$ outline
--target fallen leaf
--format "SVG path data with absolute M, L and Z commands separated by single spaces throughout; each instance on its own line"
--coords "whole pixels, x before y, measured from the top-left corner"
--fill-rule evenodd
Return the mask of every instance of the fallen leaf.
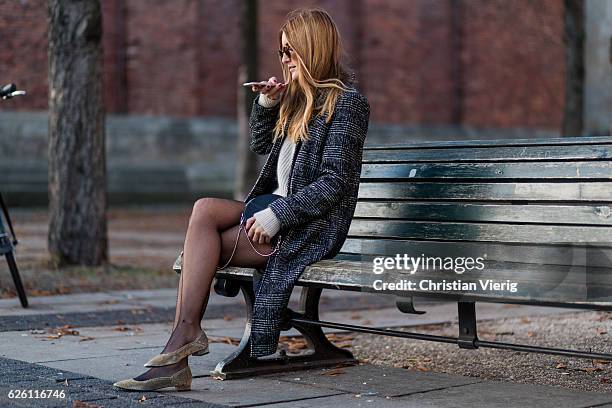
M 61 334 L 56 334 L 58 335 L 52 335 L 46 336 L 46 339 L 53 340 L 55 340 L 61 338 Z
M 80 340 L 79 341 L 81 342 L 86 341 L 90 341 L 95 339 L 94 337 L 88 336 L 82 336 Z
M 603 369 L 599 367 L 588 367 L 586 368 L 578 368 L 575 370 L 579 371 L 582 371 L 587 373 L 591 373 L 596 372 L 603 371 Z
M 223 317 L 224 321 L 229 321 L 233 320 L 233 317 L 229 315 L 224 315 Z
M 331 333 L 326 335 L 326 337 L 329 341 L 333 342 L 338 341 L 344 341 L 353 340 L 355 337 L 355 335 L 351 333 L 344 334 L 340 333 Z
M 69 325 L 65 325 L 57 328 L 49 329 L 48 330 L 49 333 L 55 333 L 55 334 L 60 336 L 67 335 L 71 335 L 78 336 L 79 334 L 80 333 L 76 330 L 71 329 L 75 326 Z
M 343 348 L 352 348 L 352 343 L 349 341 L 345 342 L 340 342 L 334 343 L 336 347 Z
M 238 345 L 240 344 L 240 340 L 227 336 L 223 337 L 208 337 L 209 343 L 225 343 L 231 345 Z
M 287 347 L 287 351 L 294 353 L 299 353 L 300 350 L 308 349 L 308 345 L 305 339 L 301 336 L 292 337 L 286 336 L 281 336 L 279 340 L 281 344 L 288 346 Z
M 327 370 L 320 374 L 321 375 L 334 376 L 346 373 L 345 369 L 341 367 L 339 368 L 338 368 Z
M 607 333 L 607 330 L 603 328 L 597 328 L 597 331 L 598 335 L 603 335 Z
M 52 292 L 47 290 L 44 290 L 32 289 L 28 291 L 28 294 L 32 296 L 47 296 L 52 295 Z
M 558 369 L 565 369 L 568 367 L 563 363 L 558 363 L 555 368 Z

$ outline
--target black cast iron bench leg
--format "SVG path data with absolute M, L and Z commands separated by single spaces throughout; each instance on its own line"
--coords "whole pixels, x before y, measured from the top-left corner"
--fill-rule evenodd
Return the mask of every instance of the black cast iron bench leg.
M 286 317 L 282 330 L 289 330 L 292 326 L 303 335 L 310 351 L 299 355 L 287 355 L 282 350 L 279 356 L 252 359 L 249 355 L 252 310 L 255 298 L 251 281 L 232 281 L 218 278 L 215 287 L 215 292 L 225 296 L 236 296 L 240 289 L 243 293 L 247 307 L 247 321 L 243 336 L 237 350 L 218 363 L 215 369 L 210 374 L 216 379 L 232 379 L 287 371 L 343 365 L 356 364 L 357 362 L 350 351 L 337 347 L 327 339 L 320 326 L 306 325 L 291 321 L 292 316 L 306 317 L 310 320 L 318 320 L 318 307 L 322 288 L 304 288 L 301 294 L 299 312 L 287 310 Z

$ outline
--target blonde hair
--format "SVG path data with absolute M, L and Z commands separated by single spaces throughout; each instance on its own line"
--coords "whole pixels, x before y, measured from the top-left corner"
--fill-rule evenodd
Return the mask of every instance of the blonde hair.
M 331 17 L 325 10 L 317 8 L 301 8 L 288 13 L 286 21 L 279 31 L 279 49 L 283 48 L 282 35 L 283 31 L 292 50 L 292 60 L 296 61 L 296 68 L 298 72 L 297 80 L 293 80 L 288 68 L 281 62 L 284 80 L 288 85 L 281 98 L 279 118 L 274 129 L 274 140 L 280 139 L 288 125 L 288 136 L 294 142 L 308 140 L 308 125 L 314 112 L 321 116 L 327 113 L 326 123 L 331 120 L 337 99 L 341 92 L 348 89 L 346 84 L 351 82 L 350 74 L 342 61 L 342 47 L 339 32 Z

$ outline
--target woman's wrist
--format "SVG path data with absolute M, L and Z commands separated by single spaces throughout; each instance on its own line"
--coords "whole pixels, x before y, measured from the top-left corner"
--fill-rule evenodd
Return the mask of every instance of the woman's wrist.
M 266 232 L 270 238 L 274 237 L 279 231 L 281 226 L 280 222 L 276 216 L 269 207 L 265 209 L 255 213 L 253 215 Z
M 258 99 L 258 104 L 264 107 L 269 108 L 276 106 L 280 101 L 280 97 L 279 99 L 273 99 L 268 97 L 267 95 L 260 93 Z

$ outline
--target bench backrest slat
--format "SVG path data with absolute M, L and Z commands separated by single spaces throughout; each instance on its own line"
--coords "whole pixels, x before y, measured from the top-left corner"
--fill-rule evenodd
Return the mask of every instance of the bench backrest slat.
M 454 140 L 436 141 L 422 141 L 398 144 L 370 145 L 367 142 L 364 148 L 366 150 L 413 149 L 454 147 L 461 148 L 484 147 L 532 146 L 585 145 L 594 144 L 599 145 L 612 143 L 612 136 L 582 136 L 580 137 L 535 138 L 497 139 Z
M 365 257 L 383 254 L 407 254 L 415 256 L 426 254 L 448 257 L 481 257 L 486 254 L 486 258 L 502 262 L 572 265 L 578 269 L 588 264 L 593 267 L 612 268 L 612 248 L 591 248 L 587 257 L 583 248 L 565 244 L 558 245 L 524 244 L 513 244 L 494 242 L 403 240 L 394 239 L 356 238 L 348 238 L 343 247 L 343 252 L 338 258 L 357 260 Z
M 489 222 L 553 224 L 607 225 L 612 227 L 612 205 L 591 206 L 585 205 L 532 204 L 528 205 L 505 204 L 495 203 L 491 204 L 467 203 L 458 202 L 454 203 L 435 202 L 385 201 L 362 201 L 357 204 L 354 216 L 358 218 L 381 219 L 401 219 L 415 221 L 425 221 L 464 222 L 468 221 Z
M 467 148 L 433 148 L 417 150 L 411 149 L 365 150 L 363 156 L 363 163 L 419 162 L 461 162 L 470 161 L 475 162 L 498 161 L 539 161 L 586 160 L 612 160 L 612 143 L 609 144 L 590 145 L 552 146 L 481 147 Z
M 462 183 L 406 181 L 360 183 L 359 198 L 364 199 L 423 200 L 504 201 L 531 201 L 582 202 L 592 201 L 612 203 L 612 180 L 608 182 L 571 182 L 549 183 L 543 182 L 488 183 L 484 182 L 474 183 Z
M 362 167 L 362 181 L 374 181 L 389 178 L 399 180 L 447 179 L 484 179 L 506 181 L 510 179 L 532 180 L 536 179 L 543 180 L 568 180 L 573 181 L 599 179 L 604 180 L 612 180 L 612 161 L 575 161 L 571 162 L 552 162 L 548 163 L 528 162 L 499 162 L 477 163 L 424 163 L 420 162 L 398 163 L 364 163 Z
M 603 242 L 610 239 L 611 228 L 574 226 L 546 226 L 530 224 L 495 224 L 473 223 L 442 223 L 418 221 L 389 220 L 383 223 L 378 220 L 367 220 L 360 219 L 354 220 L 350 228 L 351 236 L 403 239 L 420 239 L 424 237 L 435 240 L 462 241 L 482 241 L 499 242 L 502 238 L 504 242 L 519 243 L 540 243 L 545 242 L 549 244 L 573 244 L 598 242 L 606 246 L 612 247 L 612 240 L 606 243 Z

